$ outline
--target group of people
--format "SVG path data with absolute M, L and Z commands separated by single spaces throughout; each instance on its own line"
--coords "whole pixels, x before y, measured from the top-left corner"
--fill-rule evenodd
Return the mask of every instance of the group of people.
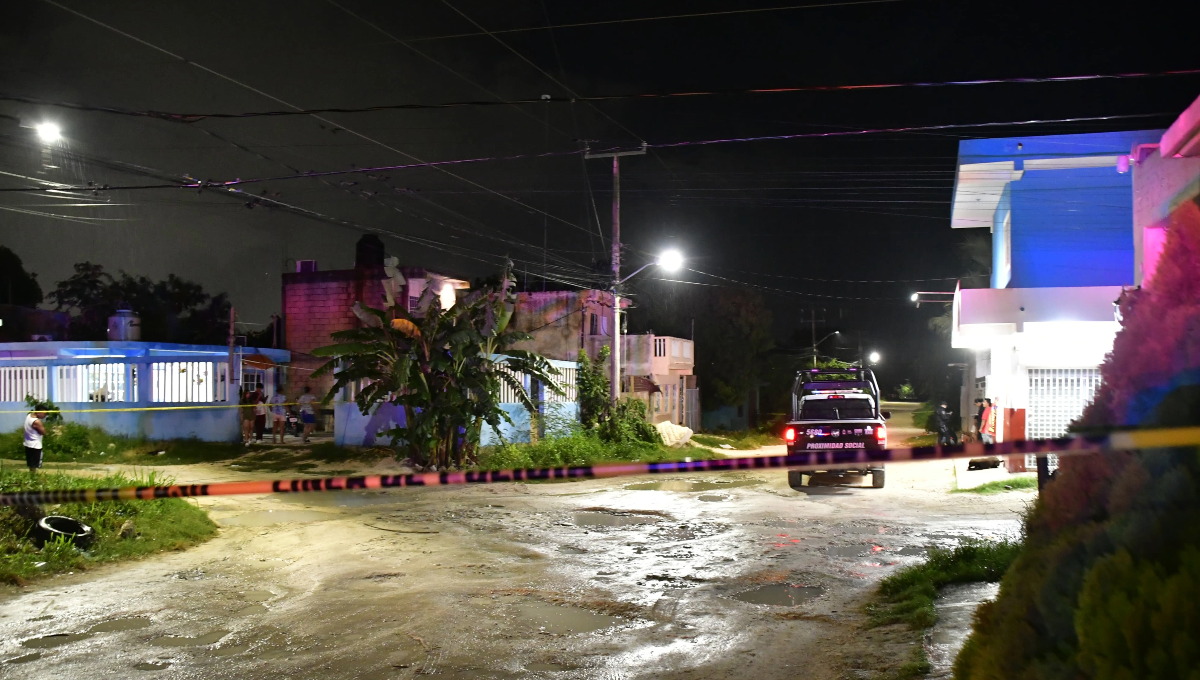
M 267 399 L 261 386 L 257 386 L 253 391 L 243 391 L 241 399 L 242 425 L 242 441 L 247 444 L 253 441 L 262 443 L 267 425 L 268 413 L 271 417 L 271 443 L 284 443 L 285 437 L 289 403 L 284 392 L 278 392 Z M 303 428 L 302 441 L 307 444 L 315 425 L 315 412 L 313 404 L 317 398 L 311 394 L 310 386 L 304 386 L 302 395 L 296 400 Z
M 974 432 L 978 434 L 980 441 L 986 444 L 995 444 L 996 431 L 999 409 L 993 406 L 992 400 L 987 398 L 978 398 L 973 401 L 978 410 L 974 417 Z M 948 409 L 948 403 L 943 399 L 934 410 L 933 419 L 938 435 L 938 445 L 945 445 L 957 443 L 951 420 L 953 412 Z
M 981 442 L 987 444 L 994 444 L 996 435 L 997 419 L 999 409 L 993 406 L 992 400 L 988 398 L 976 398 L 973 403 L 977 408 L 977 412 L 974 417 L 975 431 L 979 434 Z

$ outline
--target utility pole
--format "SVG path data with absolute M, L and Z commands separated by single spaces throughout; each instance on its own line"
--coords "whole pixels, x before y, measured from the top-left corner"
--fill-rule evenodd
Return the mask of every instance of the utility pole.
M 585 148 L 584 159 L 605 158 L 612 158 L 613 181 L 612 228 L 612 280 L 611 287 L 613 308 L 612 309 L 612 337 L 610 385 L 610 398 L 615 405 L 620 398 L 621 350 L 620 304 L 619 292 L 620 278 L 620 177 L 619 156 L 646 155 L 646 145 L 643 141 L 641 149 L 633 151 L 614 152 L 593 154 Z
M 811 308 L 811 322 L 813 362 L 813 367 L 814 369 L 818 367 L 817 356 L 817 349 L 815 325 L 815 308 Z
M 234 336 L 235 330 L 234 326 L 235 312 L 235 308 L 231 305 L 229 318 L 228 341 L 228 358 L 227 373 L 225 382 L 226 386 L 226 401 L 233 401 L 234 361 Z

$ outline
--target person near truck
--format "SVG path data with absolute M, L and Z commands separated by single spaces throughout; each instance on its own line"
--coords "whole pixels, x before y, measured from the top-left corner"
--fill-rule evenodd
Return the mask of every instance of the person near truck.
M 985 406 L 981 418 L 981 439 L 984 444 L 995 444 L 997 410 L 993 405 L 991 399 L 985 399 Z
M 26 460 L 31 476 L 35 474 L 37 469 L 42 467 L 43 457 L 43 438 L 46 432 L 43 420 L 47 416 L 45 411 L 35 411 L 28 414 L 24 422 L 24 449 Z
M 935 409 L 933 415 L 934 422 L 938 435 L 938 445 L 956 444 L 953 429 L 951 423 L 951 417 L 954 413 L 948 409 L 948 403 L 943 399 Z

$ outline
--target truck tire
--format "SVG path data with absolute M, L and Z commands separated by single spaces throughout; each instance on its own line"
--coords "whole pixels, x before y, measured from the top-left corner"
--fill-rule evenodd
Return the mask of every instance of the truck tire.
M 872 488 L 884 488 L 885 482 L 885 470 L 871 470 L 872 482 Z
M 799 471 L 794 471 L 788 470 L 788 483 L 791 488 L 799 490 L 803 485 L 803 472 Z
M 43 545 L 49 541 L 64 540 L 73 544 L 80 549 L 87 549 L 92 543 L 95 537 L 93 529 L 89 526 L 79 521 L 69 517 L 52 515 L 41 518 L 35 525 L 33 533 L 38 542 Z

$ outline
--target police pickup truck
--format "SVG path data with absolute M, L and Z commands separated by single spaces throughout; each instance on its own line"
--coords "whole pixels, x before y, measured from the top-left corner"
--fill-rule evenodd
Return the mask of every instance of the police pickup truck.
M 786 427 L 785 438 L 789 455 L 827 450 L 830 454 L 825 460 L 834 463 L 841 457 L 836 454 L 849 451 L 878 450 L 887 448 L 887 429 L 884 421 L 891 417 L 890 412 L 880 410 L 879 388 L 871 369 L 853 368 L 809 369 L 798 373 L 793 387 L 792 416 Z M 861 463 L 851 469 L 835 468 L 818 471 L 789 470 L 789 485 L 793 488 L 802 487 L 804 475 L 822 474 L 843 477 L 871 475 L 873 488 L 883 488 L 885 481 L 883 464 Z

